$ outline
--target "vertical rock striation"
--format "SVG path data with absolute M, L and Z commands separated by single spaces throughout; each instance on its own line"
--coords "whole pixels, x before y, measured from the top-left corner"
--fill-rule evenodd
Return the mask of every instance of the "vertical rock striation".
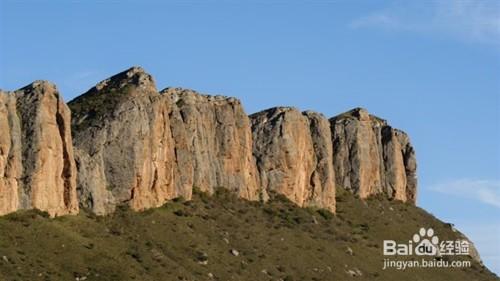
M 251 115 L 254 144 L 253 148 L 260 176 L 264 197 L 269 190 L 282 194 L 300 206 L 315 206 L 335 210 L 335 189 L 330 128 L 327 119 L 317 113 L 309 112 L 303 114 L 294 108 L 284 107 L 274 108 Z
M 20 209 L 36 208 L 47 212 L 52 216 L 68 214 L 79 212 L 76 194 L 76 168 L 74 160 L 70 126 L 71 114 L 54 85 L 44 81 L 37 81 L 13 93 L 0 93 L 0 126 L 2 133 L 0 140 L 0 193 L 0 213 L 4 214 Z
M 78 170 L 78 189 L 81 205 L 101 215 L 112 212 L 117 204 L 128 203 L 132 209 L 141 210 L 162 205 L 169 199 L 177 197 L 174 173 L 174 143 L 170 129 L 168 111 L 168 105 L 161 100 L 152 77 L 140 68 L 135 67 L 101 82 L 84 94 L 69 103 L 73 116 L 73 130 Z
M 258 179 L 254 160 L 252 156 L 252 144 L 250 122 L 239 101 L 233 98 L 204 96 L 188 90 L 167 89 L 158 94 L 152 77 L 141 68 L 135 67 L 103 81 L 83 95 L 69 103 L 73 113 L 73 128 L 79 170 L 78 185 L 81 205 L 99 214 L 111 213 L 118 204 L 128 203 L 134 210 L 141 210 L 162 205 L 168 200 L 178 197 L 191 198 L 193 186 L 209 192 L 220 186 L 235 191 L 240 197 L 252 200 L 258 199 Z
M 176 151 L 179 156 L 178 163 L 180 167 L 179 172 L 184 181 L 207 192 L 213 192 L 215 187 L 223 187 L 233 191 L 241 197 L 250 200 L 257 200 L 259 195 L 258 190 L 259 183 L 256 166 L 252 154 L 252 136 L 250 122 L 239 100 L 230 97 L 201 95 L 193 91 L 176 88 L 167 88 L 161 92 L 171 105 L 171 115 L 172 129 L 176 146 Z
M 332 131 L 334 154 L 334 164 L 336 175 L 336 182 L 338 186 L 350 190 L 362 198 L 366 198 L 371 195 L 382 193 L 386 194 L 388 198 L 415 203 L 417 182 L 416 175 L 416 163 L 415 152 L 407 135 L 403 132 L 393 128 L 384 120 L 369 114 L 365 109 L 357 108 L 330 119 Z
M 310 111 L 302 113 L 308 118 L 313 146 L 316 158 L 314 171 L 310 183 L 312 188 L 311 199 L 307 205 L 314 205 L 318 207 L 326 208 L 335 213 L 336 205 L 335 197 L 336 193 L 335 174 L 333 164 L 334 160 L 332 138 L 329 121 L 324 115 Z
M 369 114 L 363 109 L 357 108 L 328 120 L 321 114 L 309 111 L 301 112 L 291 107 L 277 107 L 247 116 L 239 100 L 229 97 L 203 95 L 187 89 L 171 88 L 158 92 L 153 78 L 140 67 L 133 67 L 101 82 L 84 94 L 68 103 L 73 115 L 62 101 L 55 86 L 47 82 L 38 81 L 13 93 L 0 92 L 0 215 L 21 209 L 36 208 L 49 212 L 51 216 L 78 212 L 78 205 L 101 215 L 112 213 L 118 204 L 128 204 L 133 210 L 142 210 L 163 205 L 168 200 L 179 197 L 190 199 L 194 187 L 212 194 L 217 187 L 225 188 L 248 200 L 267 200 L 269 192 L 282 194 L 300 206 L 314 206 L 335 211 L 335 187 L 345 188 L 364 198 L 377 194 L 385 194 L 388 198 L 415 203 L 417 182 L 415 152 L 406 133 L 388 126 L 386 121 Z
M 18 210 L 20 204 L 19 200 L 19 196 L 21 185 L 22 167 L 21 144 L 21 134 L 20 121 L 17 113 L 16 104 L 16 98 L 14 94 L 4 92 L 0 92 L 0 178 L 0 216 Z
M 335 211 L 335 187 L 340 186 L 351 190 L 362 198 L 385 192 L 389 198 L 414 202 L 416 185 L 414 152 L 405 133 L 388 126 L 384 120 L 374 117 L 359 108 L 328 120 L 323 115 L 309 111 L 302 113 L 293 108 L 274 108 L 247 117 L 239 100 L 227 97 L 202 95 L 194 91 L 177 88 L 167 88 L 159 93 L 151 76 L 137 66 L 103 81 L 70 104 L 73 114 L 73 128 L 79 174 L 78 185 L 81 205 L 99 214 L 111 213 L 117 205 L 127 203 L 137 211 L 161 205 L 168 200 L 181 196 L 190 200 L 193 186 L 210 193 L 219 187 L 229 189 L 241 197 L 250 200 L 266 199 L 269 191 L 281 193 L 300 206 L 317 206 Z

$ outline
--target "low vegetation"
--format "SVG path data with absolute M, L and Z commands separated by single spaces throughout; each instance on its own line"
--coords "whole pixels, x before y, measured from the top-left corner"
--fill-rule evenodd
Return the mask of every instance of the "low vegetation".
M 88 92 L 76 98 L 68 103 L 72 113 L 73 122 L 72 127 L 72 132 L 80 132 L 88 127 L 97 126 L 107 117 L 112 114 L 118 105 L 123 101 L 124 97 L 130 89 L 127 85 L 125 88 L 121 89 L 109 88 L 99 92 L 94 88 Z
M 380 198 L 361 201 L 349 194 L 340 192 L 338 199 L 338 213 L 334 215 L 324 210 L 298 208 L 281 196 L 276 196 L 267 204 L 241 200 L 224 191 L 219 191 L 212 196 L 196 191 L 192 201 L 176 200 L 159 208 L 137 213 L 122 207 L 115 214 L 105 217 L 97 217 L 89 213 L 50 219 L 45 214 L 38 211 L 22 211 L 0 218 L 0 280 L 167 280 L 282 280 L 286 281 L 375 280 L 497 280 L 496 276 L 474 261 L 471 268 L 459 269 L 408 269 L 404 272 L 393 269 L 383 270 L 382 241 L 388 239 L 407 242 L 420 227 L 432 227 L 442 239 L 453 238 L 457 235 L 449 226 L 417 207 Z

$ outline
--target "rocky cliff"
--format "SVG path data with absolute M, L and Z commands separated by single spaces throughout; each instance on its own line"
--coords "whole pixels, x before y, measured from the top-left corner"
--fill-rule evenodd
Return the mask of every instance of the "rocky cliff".
M 231 97 L 202 95 L 190 90 L 174 88 L 168 88 L 160 92 L 170 105 L 170 116 L 176 152 L 179 156 L 179 175 L 187 180 L 188 187 L 194 186 L 211 193 L 218 187 L 223 187 L 233 191 L 243 198 L 251 200 L 259 200 L 259 183 L 255 161 L 252 155 L 252 134 L 249 120 L 239 100 Z
M 363 109 L 355 109 L 330 119 L 318 113 L 286 107 L 273 108 L 247 116 L 239 100 L 231 97 L 202 95 L 191 90 L 170 88 L 158 92 L 153 78 L 140 67 L 133 67 L 103 81 L 69 103 L 72 116 L 53 85 L 45 82 L 37 82 L 14 93 L 1 93 L 0 98 L 0 204 L 0 215 L 24 208 L 38 208 L 56 216 L 78 211 L 77 198 L 80 206 L 101 215 L 113 212 L 118 204 L 127 204 L 136 211 L 160 206 L 169 200 L 180 197 L 190 200 L 194 187 L 212 194 L 216 188 L 225 188 L 245 199 L 266 201 L 270 193 L 282 194 L 299 206 L 325 208 L 334 212 L 336 208 L 336 189 L 344 188 L 364 199 L 378 193 L 392 199 L 414 203 L 416 198 L 416 167 L 415 152 L 406 134 L 388 125 L 386 121 L 369 114 Z
M 253 147 L 264 195 L 269 191 L 274 191 L 283 195 L 300 206 L 315 206 L 335 211 L 335 189 L 331 135 L 328 120 L 321 115 L 313 112 L 302 113 L 294 108 L 281 107 L 271 109 L 251 115 L 254 143 Z
M 139 68 L 133 68 L 125 72 L 116 75 L 99 83 L 87 92 L 69 103 L 73 116 L 72 124 L 78 171 L 78 192 L 81 206 L 92 210 L 98 214 L 105 214 L 113 211 L 117 204 L 128 203 L 133 209 L 141 210 L 162 205 L 165 201 L 177 197 L 173 170 L 174 164 L 174 144 L 170 129 L 167 104 L 161 100 L 152 77 Z
M 210 198 L 199 192 L 195 195 L 196 204 L 175 202 L 170 205 L 184 208 L 169 212 L 176 216 L 193 216 L 193 209 L 203 223 L 197 229 L 210 229 L 205 224 L 222 223 L 225 234 L 227 219 L 217 220 L 217 216 L 234 216 L 250 235 L 235 235 L 239 237 L 267 239 L 284 235 L 253 235 L 263 229 L 284 230 L 283 225 L 308 224 L 296 230 L 307 230 L 305 241 L 311 241 L 310 230 L 316 228 L 319 233 L 324 233 L 324 225 L 333 223 L 331 215 L 322 210 L 300 209 L 287 204 L 338 211 L 351 217 L 347 220 L 336 218 L 335 231 L 345 222 L 345 237 L 353 235 L 352 225 L 365 226 L 360 231 L 379 231 L 395 221 L 400 225 L 410 226 L 402 239 L 407 239 L 423 223 L 434 222 L 433 228 L 445 233 L 451 231 L 417 208 L 397 201 L 415 204 L 417 193 L 416 160 L 415 151 L 407 134 L 390 126 L 387 121 L 369 114 L 365 109 L 357 108 L 329 119 L 319 113 L 288 107 L 271 108 L 248 116 L 239 100 L 229 97 L 203 95 L 189 89 L 168 88 L 159 92 L 152 77 L 139 67 L 134 67 L 102 81 L 66 106 L 54 84 L 44 81 L 37 81 L 14 92 L 0 92 L 0 216 L 23 209 L 37 209 L 47 212 L 51 217 L 78 213 L 79 206 L 101 216 L 114 212 L 117 206 L 125 204 L 138 211 L 161 206 L 170 200 L 181 197 L 191 201 L 194 188 L 212 194 L 219 188 L 227 189 Z M 18 267 L 17 262 L 31 265 L 24 256 L 14 263 L 5 254 L 1 261 Z M 61 220 L 71 223 L 63 228 L 50 224 L 54 233 L 73 227 L 78 220 Z M 40 228 L 24 222 L 32 237 L 38 237 Z M 271 201 L 261 210 L 247 211 L 260 206 L 246 201 Z M 23 220 L 23 215 L 16 214 L 5 221 L 15 224 Z M 472 243 L 470 257 L 480 265 L 481 261 Z M 358 198 L 364 199 L 374 195 L 385 197 L 377 201 L 360 202 Z M 248 223 L 263 215 L 268 216 L 256 227 Z M 374 213 L 397 209 L 396 215 L 379 216 Z M 335 256 L 354 257 L 352 250 L 339 252 Z M 79 228 L 75 235 L 50 235 L 57 240 L 61 237 L 77 237 L 81 233 Z M 376 261 L 380 260 L 379 251 L 368 244 L 367 252 L 376 252 Z M 144 233 L 144 228 L 127 223 L 132 230 Z M 100 246 L 113 242 L 118 237 L 105 234 L 98 237 L 113 238 Z M 356 271 L 342 271 L 340 275 L 360 276 Z M 226 213 L 228 207 L 217 200 L 238 207 Z M 109 232 L 110 224 L 95 230 Z M 87 255 L 94 244 L 90 243 L 83 252 Z M 229 252 L 233 256 L 241 255 L 233 247 Z M 30 217 L 36 220 L 39 213 L 32 210 Z M 277 219 L 282 221 L 276 227 L 268 228 Z M 324 245 L 332 245 L 330 232 Z M 13 255 L 20 254 L 16 241 Z M 244 254 L 254 252 L 257 242 Z M 60 253 L 53 249 L 49 252 L 60 258 Z M 449 236 L 466 239 L 461 233 Z M 383 238 L 378 237 L 372 241 L 374 245 Z M 157 258 L 159 251 L 150 251 Z M 110 270 L 105 266 L 103 275 Z M 228 241 L 219 237 L 215 241 Z
M 369 114 L 365 109 L 357 108 L 330 119 L 333 139 L 334 157 L 334 163 L 337 185 L 353 192 L 361 198 L 366 198 L 372 195 L 381 193 L 386 194 L 388 198 L 415 203 L 417 190 L 416 165 L 415 151 L 411 144 L 407 135 L 403 132 L 393 128 L 384 120 Z
M 29 209 L 34 208 L 46 211 L 52 216 L 69 214 L 78 212 L 78 205 L 76 193 L 76 168 L 74 160 L 70 123 L 71 114 L 68 108 L 61 98 L 55 86 L 45 81 L 38 81 L 12 93 L 0 92 L 0 215 L 22 209 Z
M 78 180 L 78 189 L 82 206 L 91 209 L 98 214 L 105 214 L 113 211 L 117 204 L 128 203 L 134 210 L 141 210 L 162 205 L 168 200 L 178 197 L 191 198 L 193 187 L 199 187 L 202 191 L 213 192 L 216 187 L 223 187 L 232 190 L 245 199 L 257 200 L 259 194 L 255 162 L 252 156 L 252 140 L 249 120 L 239 101 L 233 98 L 204 96 L 192 91 L 179 89 L 166 89 L 159 93 L 151 76 L 142 69 L 135 67 L 101 82 L 88 92 L 69 103 L 73 113 L 73 127 L 79 175 Z

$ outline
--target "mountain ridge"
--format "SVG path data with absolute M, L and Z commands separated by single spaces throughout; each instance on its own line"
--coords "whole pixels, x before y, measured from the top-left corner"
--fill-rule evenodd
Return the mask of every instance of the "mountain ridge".
M 276 196 L 321 216 L 344 216 L 346 208 L 341 206 L 347 192 L 356 208 L 349 208 L 352 212 L 372 199 L 387 201 L 419 213 L 415 205 L 417 196 L 417 164 L 415 150 L 407 134 L 390 126 L 386 120 L 370 114 L 364 108 L 355 108 L 330 118 L 310 110 L 302 111 L 294 107 L 277 106 L 247 116 L 239 99 L 219 95 L 213 96 L 182 88 L 168 88 L 158 91 L 153 77 L 140 67 L 133 67 L 100 82 L 80 96 L 65 104 L 56 86 L 40 79 L 14 92 L 0 92 L 0 130 L 7 133 L 0 135 L 0 216 L 5 215 L 7 221 L 29 209 L 38 209 L 53 218 L 66 215 L 110 217 L 124 208 L 145 213 L 176 202 L 193 199 L 193 193 L 212 195 L 223 191 L 250 204 L 272 203 Z M 473 261 L 482 267 L 480 258 L 471 243 Z M 430 221 L 425 213 L 414 220 L 423 222 Z M 346 271 L 353 277 L 362 277 L 354 269 Z M 438 228 L 443 229 L 439 222 L 431 220 Z M 450 236 L 466 239 L 461 233 Z
M 62 118 L 56 108 L 47 107 L 48 113 L 41 121 L 57 119 L 55 125 L 59 132 L 69 133 L 64 123 L 71 122 L 71 141 L 64 139 L 64 149 L 53 149 L 47 140 L 32 139 L 43 147 L 47 146 L 55 160 L 76 164 L 76 176 L 74 168 L 65 168 L 66 174 L 71 170 L 73 184 L 64 183 L 62 173 L 37 153 L 24 149 L 19 161 L 27 164 L 41 160 L 40 169 L 48 171 L 40 177 L 57 179 L 56 187 L 64 191 L 62 197 L 78 192 L 78 205 L 101 215 L 111 213 L 119 204 L 129 204 L 135 211 L 163 205 L 167 201 L 179 197 L 190 199 L 193 186 L 210 193 L 217 187 L 224 187 L 249 200 L 267 200 L 269 191 L 278 191 L 300 206 L 315 206 L 335 212 L 335 190 L 343 187 L 364 199 L 375 194 L 384 193 L 388 198 L 415 203 L 417 190 L 415 153 L 408 136 L 400 130 L 394 129 L 384 120 L 368 113 L 365 109 L 357 108 L 327 119 L 323 114 L 312 111 L 301 111 L 293 107 L 275 107 L 247 116 L 240 101 L 234 97 L 204 95 L 192 90 L 180 88 L 168 88 L 158 91 L 154 78 L 141 67 L 132 67 L 98 83 L 89 90 L 62 107 L 73 115 Z M 21 187 L 8 182 L 5 172 L 0 189 L 11 190 L 10 199 L 2 196 L 11 206 L 0 214 L 33 207 L 49 212 L 52 216 L 75 212 L 74 206 L 71 212 L 63 205 L 53 210 L 42 204 L 19 204 L 16 192 L 29 199 L 38 195 L 30 193 L 29 186 Z M 34 92 L 34 98 L 40 100 L 49 89 L 57 101 L 63 100 L 54 84 L 44 81 L 35 82 L 7 96 L 26 96 L 27 89 L 47 85 L 47 90 Z M 4 170 L 12 166 L 8 161 L 11 140 L 5 140 L 0 166 Z M 30 108 L 14 108 L 16 115 L 28 115 L 20 125 L 36 118 Z M 51 187 L 43 186 L 40 193 L 47 195 Z M 41 196 L 42 201 L 52 200 Z M 10 129 L 10 124 L 5 124 L 6 130 Z M 26 135 L 24 139 L 31 146 Z

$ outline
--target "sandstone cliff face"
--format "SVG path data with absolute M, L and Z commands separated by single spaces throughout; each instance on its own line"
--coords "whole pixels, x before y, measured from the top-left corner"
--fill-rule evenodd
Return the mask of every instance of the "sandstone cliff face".
M 231 98 L 203 96 L 192 91 L 176 89 L 166 89 L 159 94 L 151 76 L 139 68 L 132 68 L 102 82 L 85 94 L 69 103 L 74 115 L 73 126 L 79 171 L 78 186 L 81 204 L 99 214 L 105 214 L 113 211 L 117 204 L 128 203 L 134 210 L 141 210 L 162 205 L 168 200 L 178 197 L 191 198 L 193 186 L 205 191 L 211 192 L 218 187 L 223 187 L 234 191 L 243 198 L 254 200 L 258 199 L 256 166 L 252 156 L 250 123 L 238 100 Z
M 170 130 L 167 104 L 161 101 L 161 97 L 157 92 L 153 78 L 140 68 L 131 68 L 100 83 L 83 95 L 68 103 L 73 112 L 73 130 L 78 170 L 78 189 L 81 206 L 92 209 L 96 214 L 105 214 L 113 211 L 117 204 L 128 203 L 135 211 L 162 205 L 169 199 L 177 197 L 174 174 L 174 144 Z
M 201 95 L 193 91 L 181 89 L 170 88 L 162 91 L 162 95 L 169 100 L 171 107 L 171 120 L 177 154 L 182 155 L 178 162 L 180 175 L 187 180 L 187 184 L 200 188 L 202 191 L 213 192 L 215 187 L 223 187 L 233 191 L 241 197 L 250 200 L 257 200 L 259 195 L 258 188 L 259 184 L 256 166 L 252 154 L 252 136 L 249 118 L 244 111 L 239 100 L 221 96 L 211 96 Z
M 362 109 L 355 109 L 328 120 L 322 114 L 285 107 L 271 109 L 247 116 L 239 100 L 230 97 L 202 95 L 191 90 L 168 88 L 159 93 L 152 77 L 139 67 L 134 67 L 99 83 L 86 93 L 69 103 L 73 117 L 70 130 L 70 112 L 51 83 L 37 82 L 14 93 L 0 93 L 0 215 L 24 208 L 36 208 L 47 211 L 53 216 L 77 212 L 78 204 L 101 215 L 113 212 L 118 204 L 127 204 L 137 211 L 160 206 L 167 201 L 180 196 L 190 200 L 194 186 L 209 193 L 220 187 L 228 189 L 248 200 L 267 200 L 269 191 L 282 194 L 300 206 L 315 206 L 335 211 L 335 188 L 345 188 L 364 198 L 377 194 L 385 194 L 388 198 L 415 203 L 417 182 L 415 152 L 406 133 L 389 126 L 386 121 L 371 115 Z
M 336 188 L 335 179 L 335 174 L 333 164 L 333 149 L 332 138 L 329 121 L 321 114 L 309 111 L 302 113 L 308 118 L 311 134 L 313 146 L 316 158 L 316 165 L 310 182 L 312 189 L 312 196 L 308 205 L 313 205 L 319 207 L 326 208 L 334 212 L 336 208 L 335 193 Z
M 336 176 L 336 182 L 338 186 L 350 190 L 362 198 L 366 198 L 371 195 L 382 193 L 386 194 L 388 198 L 415 203 L 416 199 L 416 184 L 417 186 L 415 153 L 407 135 L 403 132 L 388 126 L 386 121 L 371 115 L 365 109 L 357 108 L 330 119 L 332 131 L 334 154 L 334 164 Z
M 406 134 L 387 125 L 385 121 L 370 115 L 365 110 L 357 109 L 328 120 L 323 115 L 312 112 L 301 112 L 292 108 L 274 108 L 248 117 L 237 99 L 220 96 L 206 96 L 187 89 L 168 88 L 158 93 L 153 78 L 142 69 L 135 67 L 102 82 L 85 94 L 69 103 L 73 113 L 73 128 L 78 168 L 78 189 L 81 205 L 99 214 L 111 213 L 118 204 L 128 203 L 133 209 L 140 210 L 158 206 L 175 197 L 191 198 L 193 186 L 210 193 L 219 187 L 229 189 L 241 197 L 250 200 L 266 199 L 269 191 L 281 193 L 300 206 L 316 206 L 335 211 L 335 186 L 344 187 L 365 198 L 373 194 L 384 193 L 390 198 L 414 202 L 416 186 L 414 151 Z
M 19 207 L 19 194 L 21 183 L 20 183 L 22 171 L 21 148 L 21 136 L 20 121 L 17 114 L 15 95 L 3 92 L 0 92 L 0 179 L 0 215 L 16 211 Z
M 253 148 L 259 172 L 264 196 L 269 190 L 282 194 L 300 206 L 315 206 L 329 209 L 335 212 L 335 192 L 334 173 L 332 165 L 333 159 L 330 129 L 326 118 L 313 112 L 301 113 L 297 109 L 284 107 L 271 109 L 257 113 L 251 116 L 254 142 Z
M 61 98 L 55 86 L 45 81 L 37 81 L 13 93 L 0 93 L 0 129 L 2 133 L 0 137 L 0 206 L 0 215 L 21 209 L 36 208 L 47 212 L 52 216 L 68 214 L 79 212 L 76 194 L 76 168 L 74 160 L 70 125 L 71 115 L 69 110 Z

